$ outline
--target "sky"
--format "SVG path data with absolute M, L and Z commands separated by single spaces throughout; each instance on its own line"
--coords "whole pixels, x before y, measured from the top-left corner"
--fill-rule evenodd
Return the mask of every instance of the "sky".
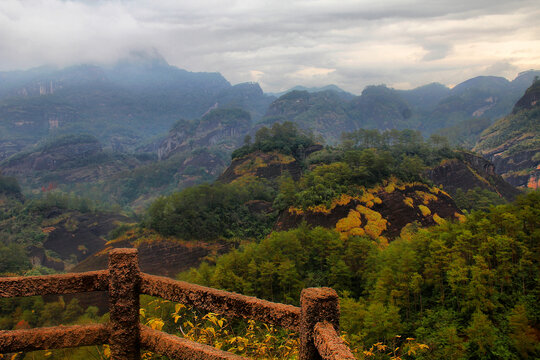
M 451 86 L 475 76 L 492 75 L 513 79 L 519 72 L 540 67 L 540 5 L 538 0 L 418 0 L 414 1 L 392 0 L 367 1 L 363 0 L 152 0 L 0 0 L 0 71 L 20 70 L 44 65 L 67 66 L 85 63 L 112 64 L 133 51 L 157 51 L 172 65 L 191 71 L 220 72 L 233 84 L 250 81 L 258 82 L 265 92 L 280 92 L 296 85 L 315 86 L 334 84 L 358 95 L 366 85 L 382 84 L 401 89 L 407 89 L 433 82 L 438 82 Z

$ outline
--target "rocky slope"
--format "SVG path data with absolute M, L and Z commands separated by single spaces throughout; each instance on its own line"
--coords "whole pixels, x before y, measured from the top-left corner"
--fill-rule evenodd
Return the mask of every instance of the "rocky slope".
M 540 80 L 536 81 L 517 102 L 511 114 L 497 121 L 482 133 L 480 139 L 473 150 L 477 151 L 494 163 L 496 172 L 512 185 L 522 187 L 538 188 L 540 179 Z
M 93 254 L 75 266 L 71 271 L 76 272 L 82 272 L 107 269 L 108 263 L 108 253 L 115 248 L 138 248 L 139 267 L 143 272 L 161 276 L 174 277 L 179 273 L 198 266 L 205 260 L 211 260 L 218 255 L 228 251 L 228 247 L 223 244 L 208 244 L 201 242 L 186 242 L 176 239 L 159 237 L 149 232 L 143 233 L 131 230 L 114 241 L 106 243 L 100 251 Z M 85 306 L 97 306 L 104 314 L 108 309 L 108 300 L 105 292 L 93 292 L 73 295 Z M 65 296 L 68 302 L 72 297 Z
M 246 177 L 253 177 L 268 180 L 274 180 L 288 172 L 296 181 L 300 178 L 302 170 L 300 165 L 294 157 L 275 152 L 268 153 L 256 152 L 240 158 L 234 159 L 229 167 L 219 176 L 218 181 L 226 183 L 230 183 Z
M 83 213 L 76 211 L 52 207 L 45 211 L 41 224 L 41 231 L 47 235 L 45 240 L 41 246 L 30 246 L 29 251 L 31 263 L 35 266 L 41 265 L 61 271 L 70 270 L 79 262 L 104 248 L 108 234 L 120 224 L 131 221 L 128 217 L 119 214 L 98 212 L 92 213 Z
M 134 220 L 122 214 L 96 210 L 91 207 L 91 203 L 86 200 L 52 192 L 42 197 L 36 198 L 26 198 L 17 190 L 18 186 L 13 178 L 0 176 L 0 246 L 16 246 L 22 249 L 20 256 L 28 259 L 34 267 L 43 266 L 60 271 L 68 270 L 92 254 L 102 249 L 110 232 L 120 224 L 128 223 Z
M 305 210 L 290 208 L 281 214 L 276 225 L 276 230 L 285 230 L 297 227 L 300 223 L 305 222 L 310 225 L 334 228 L 344 236 L 355 235 L 368 235 L 374 239 L 384 242 L 391 240 L 398 236 L 403 228 L 409 224 L 416 222 L 423 226 L 428 226 L 443 222 L 443 219 L 460 219 L 462 215 L 450 196 L 443 191 L 436 188 L 431 188 L 423 184 L 407 184 L 399 185 L 392 183 L 388 183 L 384 186 L 366 190 L 362 196 L 354 197 L 344 195 L 339 199 L 335 200 L 329 208 L 321 206 Z
M 451 195 L 454 196 L 459 188 L 464 191 L 480 188 L 489 190 L 496 193 L 501 197 L 508 201 L 514 200 L 516 196 L 521 192 L 511 185 L 495 172 L 495 166 L 490 162 L 479 156 L 470 153 L 462 152 L 459 159 L 444 160 L 440 165 L 427 171 L 427 177 L 435 184 L 440 186 Z
M 258 150 L 246 155 L 233 159 L 229 167 L 219 176 L 218 181 L 225 183 L 229 183 L 250 177 L 261 179 L 264 181 L 271 181 L 275 180 L 281 176 L 287 174 L 291 176 L 296 181 L 302 176 L 302 165 L 293 155 L 286 155 L 277 151 L 265 152 Z M 315 144 L 308 147 L 302 151 L 302 158 L 305 158 L 314 153 L 323 149 L 323 145 Z

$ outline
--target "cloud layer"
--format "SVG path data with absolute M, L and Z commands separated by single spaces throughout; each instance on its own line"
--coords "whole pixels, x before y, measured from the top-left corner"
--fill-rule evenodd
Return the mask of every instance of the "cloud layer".
M 363 0 L 240 0 L 159 0 L 109 0 L 70 1 L 64 0 L 1 0 L 0 5 L 0 70 L 20 69 L 44 65 L 64 66 L 81 63 L 113 63 L 133 50 L 156 49 L 173 65 L 192 71 L 219 71 L 232 82 L 258 81 L 265 91 L 280 91 L 295 85 L 318 86 L 333 83 L 357 94 L 367 85 L 384 83 L 401 88 L 408 88 L 434 81 L 452 85 L 476 75 L 487 74 L 512 78 L 520 71 L 540 67 L 540 8 L 536 0 L 510 1 L 505 0 L 445 1 L 418 0 L 414 1 L 392 0 L 377 3 Z

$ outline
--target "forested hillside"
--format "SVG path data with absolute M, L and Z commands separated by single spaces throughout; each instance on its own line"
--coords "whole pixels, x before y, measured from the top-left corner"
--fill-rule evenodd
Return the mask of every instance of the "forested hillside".
M 451 149 L 442 137 L 434 136 L 425 142 L 420 133 L 408 130 L 380 132 L 376 130 L 361 130 L 344 135 L 341 146 L 323 148 L 309 135 L 301 132 L 291 123 L 277 124 L 270 129 L 264 127 L 258 131 L 253 142 L 245 145 L 232 153 L 233 162 L 215 184 L 196 186 L 157 200 L 149 207 L 145 222 L 147 226 L 165 235 L 175 235 L 185 239 L 207 239 L 260 238 L 274 229 L 291 229 L 304 222 L 336 229 L 344 234 L 369 234 L 374 240 L 385 242 L 399 236 L 402 227 L 414 222 L 426 226 L 442 222 L 444 218 L 457 219 L 462 217 L 460 209 L 471 210 L 511 200 L 519 193 L 490 170 L 482 159 Z M 433 185 L 441 185 L 450 183 L 451 195 Z M 473 205 L 467 200 L 476 196 L 476 201 Z
M 411 346 L 406 339 L 411 338 L 428 347 L 418 353 L 416 358 L 525 358 L 538 356 L 538 257 L 540 212 L 538 192 L 520 197 L 515 203 L 490 207 L 489 203 L 505 203 L 504 199 L 494 191 L 496 175 L 485 180 L 485 188 L 471 187 L 479 202 L 471 207 L 485 209 L 463 214 L 448 195 L 431 184 L 426 169 L 450 160 L 474 166 L 462 153 L 452 150 L 437 136 L 426 142 L 414 131 L 393 132 L 361 131 L 346 135 L 342 147 L 322 149 L 307 156 L 297 149 L 312 146 L 293 126 L 285 124 L 259 133 L 254 142 L 245 146 L 233 154 L 237 160 L 248 159 L 233 164 L 234 178 L 227 177 L 228 184 L 219 183 L 200 187 L 159 200 L 151 208 L 145 225 L 165 234 L 174 234 L 183 238 L 210 237 L 227 240 L 239 248 L 179 275 L 181 279 L 286 303 L 297 304 L 301 288 L 313 286 L 331 286 L 338 290 L 342 298 L 342 326 L 360 358 L 377 342 L 390 347 Z M 266 176 L 264 154 L 280 154 L 282 167 L 292 161 L 297 162 L 302 174 L 295 180 L 285 172 L 279 176 Z M 280 221 L 291 214 L 303 215 L 290 223 L 286 231 L 280 231 Z M 217 229 L 217 233 L 200 235 L 201 228 Z M 397 208 L 387 214 L 384 209 L 390 204 Z M 402 212 L 393 220 L 390 215 L 397 209 Z M 309 213 L 321 214 L 311 221 Z M 211 204 L 198 199 L 212 199 Z M 255 230 L 250 234 L 239 229 Z
M 500 359 L 533 358 L 540 356 L 539 337 L 539 270 L 540 196 L 536 192 L 518 199 L 515 203 L 491 208 L 486 212 L 476 212 L 466 216 L 459 222 L 444 222 L 432 228 L 422 229 L 414 224 L 404 229 L 399 238 L 383 248 L 368 236 L 341 237 L 338 231 L 304 225 L 294 230 L 273 233 L 259 243 L 251 243 L 217 259 L 214 264 L 203 263 L 199 268 L 182 274 L 180 278 L 207 285 L 297 305 L 301 288 L 313 286 L 332 286 L 341 293 L 342 325 L 359 357 L 375 343 L 394 346 L 406 343 L 405 338 L 413 338 L 430 347 L 426 352 L 417 354 L 418 359 Z
M 265 95 L 257 84 L 241 84 L 231 87 L 220 74 L 190 73 L 171 66 L 157 55 L 134 54 L 132 58 L 110 67 L 83 66 L 59 70 L 46 68 L 17 73 L 2 73 L 0 107 L 6 111 L 5 116 L 0 114 L 0 160 L 0 170 L 3 174 L 16 177 L 25 192 L 35 192 L 52 187 L 142 213 L 157 196 L 216 179 L 229 164 L 231 152 L 256 135 L 259 129 L 290 121 L 316 140 L 316 148 L 308 148 L 305 143 L 297 150 L 307 156 L 324 144 L 340 145 L 343 132 L 351 133 L 371 128 L 386 131 L 393 129 L 417 129 L 425 136 L 435 131 L 449 139 L 449 144 L 470 148 L 484 129 L 498 116 L 510 112 L 509 101 L 520 96 L 527 83 L 537 72 L 524 72 L 512 81 L 495 77 L 480 77 L 468 80 L 452 89 L 434 83 L 411 90 L 396 90 L 383 86 L 368 86 L 360 96 L 354 96 L 334 87 L 291 91 L 272 102 L 273 98 Z M 535 184 L 534 149 L 511 156 L 495 156 L 482 147 L 499 136 L 484 136 L 480 148 L 508 177 L 516 185 Z M 286 166 L 292 177 L 300 176 L 300 162 L 289 161 Z M 282 159 L 270 167 L 256 171 L 280 174 L 283 169 L 276 170 Z M 519 123 L 534 108 L 510 115 L 519 119 L 508 123 Z M 77 109 L 73 114 L 49 109 L 51 105 Z M 228 172 L 223 177 L 238 177 Z M 131 99 L 123 105 L 124 95 Z M 28 102 L 36 102 L 35 107 L 28 106 Z M 518 164 L 527 163 L 527 170 Z M 490 191 L 502 193 L 491 186 Z M 235 156 L 234 161 L 245 161 Z M 506 174 L 511 167 L 513 175 Z M 532 140 L 528 137 L 519 142 Z

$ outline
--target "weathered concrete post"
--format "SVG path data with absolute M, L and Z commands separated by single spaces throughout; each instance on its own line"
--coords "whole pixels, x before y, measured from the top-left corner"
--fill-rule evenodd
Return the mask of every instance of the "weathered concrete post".
M 339 300 L 336 291 L 331 288 L 307 288 L 302 291 L 300 301 L 301 309 L 299 339 L 300 340 L 299 349 L 299 360 L 319 360 L 321 358 L 314 344 L 313 335 L 315 325 L 319 322 L 326 321 L 333 325 L 338 332 L 339 328 L 339 319 L 340 315 L 339 308 Z
M 112 360 L 140 360 L 139 302 L 140 272 L 138 262 L 137 249 L 112 249 L 109 255 L 109 296 L 110 318 L 110 327 L 111 331 L 109 341 Z

